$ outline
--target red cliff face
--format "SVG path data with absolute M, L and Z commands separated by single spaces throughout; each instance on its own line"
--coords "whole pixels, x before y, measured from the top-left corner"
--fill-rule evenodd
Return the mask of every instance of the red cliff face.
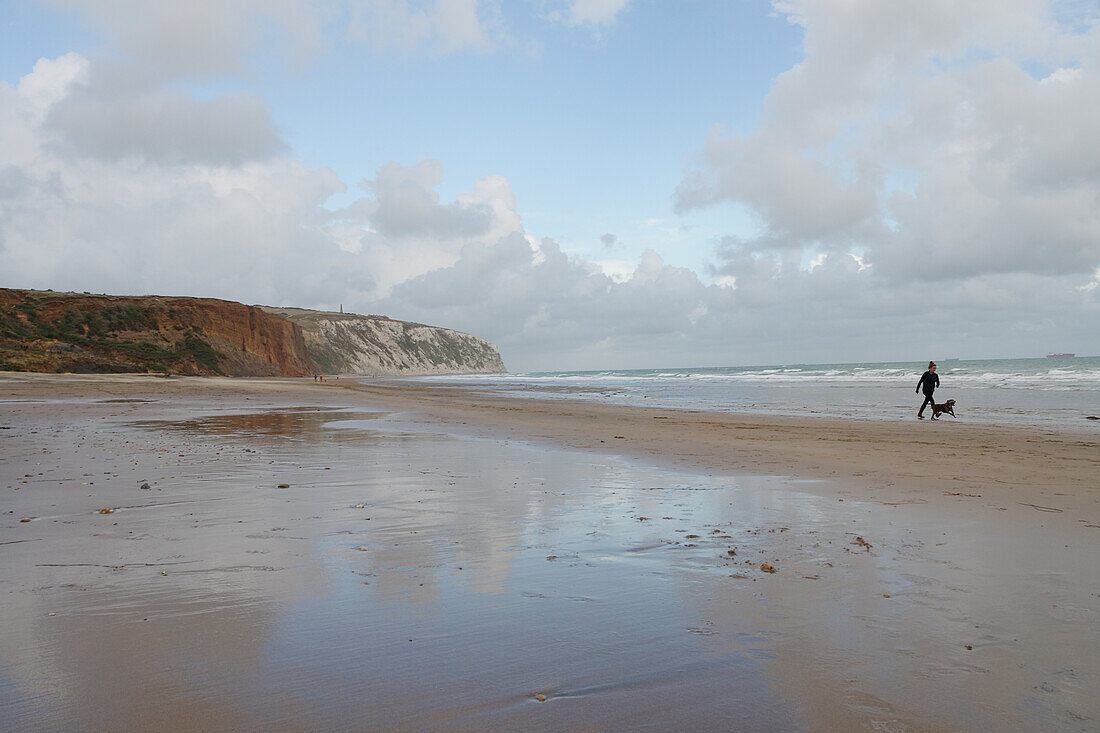
M 0 289 L 0 368 L 12 370 L 99 372 L 152 371 L 182 374 L 220 374 L 228 376 L 304 376 L 320 371 L 307 354 L 301 328 L 288 320 L 236 302 L 213 299 L 150 296 L 132 297 Z
M 307 353 L 301 328 L 285 319 L 274 317 L 255 307 L 235 302 L 210 299 L 173 298 L 169 299 L 169 307 L 173 308 L 190 323 L 196 324 L 212 347 L 221 353 L 223 373 L 233 376 L 258 376 L 263 375 L 304 376 L 318 371 Z

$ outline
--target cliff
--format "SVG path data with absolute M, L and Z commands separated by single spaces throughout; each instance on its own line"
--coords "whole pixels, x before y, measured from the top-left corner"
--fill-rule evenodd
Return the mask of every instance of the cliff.
M 477 373 L 496 373 L 506 371 L 496 347 L 482 339 L 454 330 L 395 320 L 382 316 L 367 316 L 289 308 L 263 307 L 267 313 L 285 318 L 302 328 L 309 356 L 327 373 L 352 374 L 372 376 Z
M 457 331 L 373 316 L 329 313 L 292 308 L 271 308 L 215 299 L 183 297 L 98 295 L 0 288 L 0 370 L 79 373 L 148 372 L 195 375 L 253 376 L 303 376 L 314 374 L 408 375 L 501 372 L 505 369 L 495 346 L 485 341 Z
M 231 301 L 183 297 L 94 295 L 45 291 L 0 289 L 0 369 L 24 371 L 93 373 L 114 372 L 160 372 L 195 375 L 258 376 L 299 376 L 317 372 L 316 366 L 308 356 L 300 327 L 258 308 Z

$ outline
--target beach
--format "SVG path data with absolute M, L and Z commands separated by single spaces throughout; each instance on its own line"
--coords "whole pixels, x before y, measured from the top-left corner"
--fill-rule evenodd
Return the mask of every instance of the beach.
M 729 412 L 527 397 L 399 380 L 241 379 L 2 374 L 0 378 L 0 490 L 3 494 L 0 729 L 554 730 L 1094 730 L 1100 715 L 1100 639 L 1095 632 L 1100 604 L 1100 436 L 1095 423 L 1030 425 Z

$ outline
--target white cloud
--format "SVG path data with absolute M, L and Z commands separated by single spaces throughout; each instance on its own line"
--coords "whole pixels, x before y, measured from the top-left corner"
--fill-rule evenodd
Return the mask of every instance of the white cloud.
M 615 21 L 617 17 L 629 4 L 632 0 L 572 0 L 569 9 L 569 19 L 573 24 L 582 25 L 606 25 Z
M 835 0 L 793 0 L 773 3 L 777 10 L 805 29 L 805 59 L 778 77 L 764 104 L 760 127 L 756 132 L 729 135 L 713 129 L 677 190 L 676 206 L 682 213 L 726 202 L 746 206 L 760 218 L 762 234 L 726 240 L 725 257 L 733 259 L 754 253 L 819 252 L 855 254 L 879 276 L 893 280 L 947 281 L 999 273 L 1085 275 L 1100 263 L 1100 25 L 1070 29 L 1049 19 L 1043 3 L 1032 0 L 909 3 L 899 0 L 861 5 Z M 1044 64 L 1054 68 L 1045 78 L 1035 78 L 1024 69 Z M 916 183 L 903 189 L 891 188 L 900 175 Z
M 229 94 L 208 100 L 197 100 L 182 93 L 155 90 L 142 93 L 113 98 L 99 94 L 88 94 L 70 98 L 50 111 L 49 126 L 58 133 L 57 144 L 66 145 L 74 154 L 105 159 L 120 159 L 131 157 L 166 163 L 180 163 L 237 164 L 250 160 L 267 158 L 281 151 L 284 146 L 274 126 L 266 101 L 258 96 L 240 93 Z
M 615 259 L 613 260 L 595 260 L 592 264 L 599 268 L 600 272 L 608 277 L 615 282 L 623 282 L 631 278 L 636 267 L 636 261 L 625 259 Z
M 164 79 L 185 78 L 207 79 L 228 77 L 244 72 L 248 54 L 258 49 L 278 49 L 274 57 L 299 67 L 323 51 L 332 40 L 360 42 L 379 52 L 446 54 L 467 50 L 486 51 L 511 41 L 496 0 L 231 0 L 161 0 L 151 3 L 144 0 L 46 0 L 59 8 L 77 13 L 104 39 L 107 48 L 125 60 Z
M 56 59 L 41 58 L 37 61 L 31 73 L 21 79 L 18 86 L 18 94 L 23 111 L 32 115 L 39 121 L 48 109 L 68 95 L 72 86 L 86 79 L 89 65 L 85 58 L 75 53 L 69 53 Z
M 264 99 L 254 95 L 236 93 L 200 100 L 179 91 L 168 91 L 147 74 L 107 62 L 93 63 L 78 54 L 70 53 L 56 59 L 40 59 L 15 88 L 0 81 L 0 93 L 7 97 L 9 109 L 0 148 L 7 162 L 22 161 L 39 146 L 61 148 L 74 157 L 114 160 L 129 158 L 158 162 L 193 162 L 234 164 L 269 157 L 284 149 Z M 41 139 L 15 139 L 33 132 Z
M 332 170 L 304 165 L 286 150 L 263 99 L 242 95 L 196 99 L 165 80 L 233 74 L 249 50 L 271 40 L 233 28 L 257 29 L 256 16 L 306 50 L 332 17 L 348 21 L 354 9 L 338 3 L 167 3 L 142 13 L 137 2 L 89 3 L 71 0 L 101 27 L 117 54 L 42 60 L 16 86 L 0 83 L 0 279 L 9 286 L 206 295 L 249 301 L 377 312 L 467 330 L 500 343 L 509 364 L 520 369 L 830 360 L 896 356 L 935 339 L 947 353 L 1029 353 L 1034 338 L 1092 344 L 1100 317 L 1100 64 L 1096 26 L 1067 28 L 1045 18 L 1040 4 L 1018 0 L 966 4 L 886 2 L 857 7 L 841 0 L 792 0 L 775 6 L 805 29 L 805 60 L 776 78 L 757 131 L 711 132 L 675 194 L 682 213 L 732 202 L 755 212 L 759 229 L 721 238 L 708 285 L 690 270 L 671 266 L 653 249 L 634 259 L 585 260 L 526 230 L 508 178 L 488 174 L 448 201 L 439 195 L 444 163 L 433 159 L 384 165 L 351 204 L 332 212 L 324 204 L 347 187 Z M 506 37 L 495 3 L 374 0 L 355 6 L 357 36 L 381 49 L 439 53 L 490 48 Z M 646 227 L 666 251 L 684 241 L 683 223 L 654 212 Z M 568 5 L 595 27 L 615 20 L 627 3 Z M 185 29 L 212 22 L 210 37 L 172 38 L 171 23 Z M 620 243 L 607 233 L 602 251 Z
M 327 198 L 346 189 L 332 170 L 311 168 L 277 150 L 261 156 L 242 156 L 232 149 L 211 147 L 211 140 L 193 140 L 192 148 L 155 144 L 164 131 L 159 115 L 137 115 L 117 122 L 130 140 L 111 147 L 96 137 L 81 137 L 57 120 L 56 113 L 83 99 L 87 62 L 73 54 L 57 60 L 40 62 L 17 86 L 0 85 L 0 269 L 6 285 L 63 289 L 196 294 L 270 303 L 327 305 L 380 298 L 398 282 L 456 262 L 461 248 L 474 241 L 493 242 L 522 227 L 508 182 L 499 176 L 483 179 L 452 203 L 440 202 L 435 189 L 443 176 L 439 161 L 424 160 L 408 168 L 389 163 L 366 186 L 367 194 L 339 213 L 322 208 Z M 255 114 L 232 126 L 217 120 L 217 136 L 232 127 L 241 139 L 262 139 L 271 132 L 269 117 Z M 180 107 L 205 104 L 180 96 Z
M 587 261 L 526 233 L 508 180 L 488 175 L 452 201 L 441 201 L 442 163 L 428 158 L 406 167 L 393 162 L 364 184 L 364 195 L 339 212 L 324 209 L 325 200 L 346 187 L 331 170 L 311 168 L 282 153 L 243 161 L 216 163 L 192 158 L 90 155 L 56 141 L 63 132 L 50 122 L 53 111 L 82 93 L 87 65 L 77 56 L 41 63 L 16 86 L 0 85 L 0 268 L 3 285 L 116 292 L 206 295 L 255 302 L 331 308 L 342 302 L 352 309 L 449 326 L 484 336 L 500 345 L 509 364 L 517 369 L 844 359 L 855 355 L 900 353 L 933 334 L 953 353 L 971 353 L 980 348 L 1019 348 L 1039 333 L 1059 333 L 1059 341 L 1075 342 L 1100 315 L 1094 265 L 1085 276 L 981 273 L 927 287 L 917 278 L 898 280 L 878 276 L 879 264 L 860 255 L 824 248 L 810 271 L 801 268 L 802 250 L 751 246 L 733 237 L 723 240 L 713 284 L 705 285 L 693 271 L 668 265 L 656 251 L 645 251 L 637 261 Z M 905 212 L 898 213 L 906 232 L 913 227 Z
M 667 266 L 655 252 L 646 251 L 628 278 L 618 282 L 587 262 L 567 256 L 553 240 L 541 242 L 542 257 L 538 262 L 523 236 L 513 235 L 490 247 L 477 244 L 466 247 L 456 263 L 402 283 L 384 303 L 386 310 L 416 319 L 429 314 L 441 322 L 494 339 L 522 369 L 538 363 L 566 365 L 595 344 L 625 349 L 659 345 L 664 338 L 678 339 L 692 330 L 692 318 L 701 320 L 707 312 L 707 291 L 692 271 Z
M 493 246 L 474 244 L 464 249 L 456 262 L 401 283 L 378 305 L 383 311 L 403 318 L 441 323 L 487 337 L 499 345 L 510 367 L 522 371 L 560 368 L 654 366 L 844 360 L 905 354 L 933 340 L 952 353 L 1031 353 L 1036 334 L 1058 332 L 1060 341 L 1075 342 L 1089 338 L 1088 320 L 1100 317 L 1094 291 L 1076 291 L 1074 278 L 993 274 L 933 287 L 919 282 L 899 284 L 877 277 L 853 255 L 824 255 L 813 270 L 802 269 L 797 261 L 781 262 L 768 257 L 749 257 L 729 262 L 709 287 L 689 270 L 669 266 L 655 252 L 646 252 L 627 275 L 615 278 L 581 259 L 567 256 L 553 241 L 544 240 L 538 261 L 524 238 L 515 235 Z M 1064 312 L 1082 313 L 1083 320 L 1062 324 Z
M 145 0 L 47 0 L 58 7 L 79 13 L 90 27 L 100 33 L 110 48 L 163 78 L 217 78 L 242 71 L 244 53 L 263 42 L 277 42 L 293 56 L 302 57 L 310 55 L 320 47 L 324 25 L 340 10 L 337 3 L 300 0 L 162 0 L 152 3 Z
M 544 14 L 546 19 L 556 23 L 588 29 L 598 36 L 601 30 L 614 24 L 633 0 L 553 0 Z
M 374 195 L 374 204 L 369 210 L 374 230 L 387 237 L 433 236 L 437 238 L 466 237 L 484 234 L 488 229 L 492 213 L 488 207 L 467 197 L 465 201 L 441 206 L 435 187 L 442 183 L 443 172 L 441 163 L 436 160 L 426 159 L 409 168 L 391 162 L 379 172 L 376 180 L 364 182 L 364 186 Z
M 746 204 L 766 223 L 767 230 L 758 243 L 766 248 L 800 247 L 805 241 L 832 240 L 845 245 L 872 223 L 876 210 L 875 189 L 857 177 L 853 180 L 833 164 L 809 157 L 786 141 L 764 136 L 725 136 L 716 128 L 708 137 L 698 165 L 677 188 L 676 208 L 682 213 L 726 200 Z
M 442 54 L 465 50 L 487 51 L 508 38 L 496 4 L 482 0 L 432 0 L 428 2 L 412 0 L 363 0 L 349 5 L 349 32 L 352 38 L 366 42 L 379 51 L 391 50 L 406 53 L 422 50 Z
M 1060 67 L 1052 72 L 1046 77 L 1042 79 L 1040 83 L 1044 85 L 1053 84 L 1070 84 L 1084 75 L 1084 70 L 1081 68 L 1068 68 Z

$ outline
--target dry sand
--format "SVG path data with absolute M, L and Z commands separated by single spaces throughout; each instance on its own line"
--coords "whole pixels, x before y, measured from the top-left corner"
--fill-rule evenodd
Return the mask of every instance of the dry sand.
M 0 546 L 3 640 L 0 644 L 0 729 L 122 729 L 618 730 L 623 728 L 753 730 L 1094 730 L 1099 718 L 1100 507 L 1097 432 L 1043 432 L 952 422 L 895 422 L 718 414 L 516 399 L 396 383 L 3 375 L 0 379 Z

